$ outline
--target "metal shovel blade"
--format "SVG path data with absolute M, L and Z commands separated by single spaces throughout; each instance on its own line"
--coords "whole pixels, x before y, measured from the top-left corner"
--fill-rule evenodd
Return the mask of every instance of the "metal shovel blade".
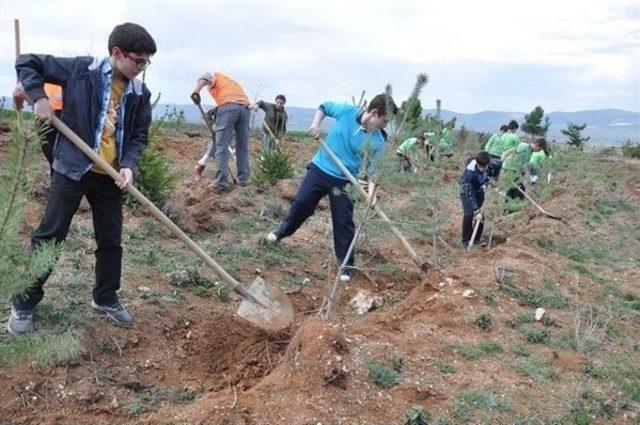
M 272 331 L 278 331 L 287 328 L 293 322 L 294 312 L 291 302 L 284 292 L 279 288 L 267 282 L 258 276 L 247 290 L 250 294 L 262 303 L 263 305 L 254 302 L 248 298 L 243 299 L 238 310 L 238 315 L 258 327 Z

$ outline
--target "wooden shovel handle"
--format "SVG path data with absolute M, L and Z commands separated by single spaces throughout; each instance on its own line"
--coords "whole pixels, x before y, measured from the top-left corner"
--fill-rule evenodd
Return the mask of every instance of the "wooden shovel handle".
M 209 266 L 227 283 L 232 286 L 235 292 L 244 297 L 263 306 L 263 304 L 252 295 L 235 279 L 229 274 L 217 263 L 197 244 L 190 238 L 158 208 L 138 190 L 133 185 L 129 184 L 123 189 L 128 192 L 139 202 L 149 210 L 152 215 L 162 223 Z M 117 171 L 91 148 L 65 124 L 61 120 L 54 116 L 51 123 L 74 144 L 80 150 L 117 182 L 119 182 L 123 179 Z
M 377 204 L 376 203 L 373 207 L 376 212 L 389 226 L 392 233 L 396 236 L 410 256 L 415 265 L 423 271 L 432 267 L 427 263 L 422 261 L 406 239 Z M 365 198 L 366 200 L 368 197 L 368 193 L 360 185 L 358 181 L 329 147 L 322 138 L 317 138 L 330 157 L 348 179 L 353 186 L 357 187 Z

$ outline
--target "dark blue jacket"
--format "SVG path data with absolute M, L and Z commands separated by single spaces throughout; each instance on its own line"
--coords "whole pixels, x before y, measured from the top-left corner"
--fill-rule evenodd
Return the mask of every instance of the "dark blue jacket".
M 483 187 L 487 182 L 489 178 L 486 172 L 482 172 L 477 169 L 477 163 L 475 158 L 470 158 L 467 162 L 464 170 L 458 181 L 461 187 L 461 197 L 465 211 L 465 214 L 470 215 L 479 210 L 484 201 L 484 189 Z
M 105 91 L 102 68 L 105 60 L 89 57 L 61 58 L 47 55 L 24 54 L 15 61 L 19 80 L 27 94 L 35 101 L 46 96 L 43 86 L 45 82 L 63 86 L 63 109 L 60 119 L 95 151 L 99 148 L 96 136 L 103 110 Z M 139 159 L 146 145 L 151 117 L 150 92 L 139 80 L 133 79 L 127 84 L 121 104 L 123 111 L 116 133 L 119 166 L 123 168 L 129 168 L 136 172 Z M 59 133 L 53 151 L 53 169 L 77 182 L 92 166 L 92 161 L 70 142 L 63 134 Z

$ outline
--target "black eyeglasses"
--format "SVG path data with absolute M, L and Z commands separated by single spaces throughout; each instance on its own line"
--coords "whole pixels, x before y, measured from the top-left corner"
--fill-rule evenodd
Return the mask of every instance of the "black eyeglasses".
M 130 53 L 124 52 L 123 51 L 123 55 L 128 58 L 135 62 L 136 66 L 137 66 L 142 69 L 146 69 L 151 63 L 151 61 L 147 59 L 134 57 Z

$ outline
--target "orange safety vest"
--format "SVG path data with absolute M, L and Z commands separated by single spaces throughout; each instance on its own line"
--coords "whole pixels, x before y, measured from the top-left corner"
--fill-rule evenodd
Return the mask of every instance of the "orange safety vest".
M 62 98 L 62 87 L 60 86 L 48 83 L 45 83 L 44 89 L 49 99 L 49 101 L 54 110 L 61 111 L 63 107 Z
M 215 81 L 214 85 L 208 87 L 208 90 L 218 106 L 222 106 L 229 103 L 237 103 L 249 106 L 250 102 L 243 89 L 238 83 L 222 73 L 218 72 L 214 73 Z

